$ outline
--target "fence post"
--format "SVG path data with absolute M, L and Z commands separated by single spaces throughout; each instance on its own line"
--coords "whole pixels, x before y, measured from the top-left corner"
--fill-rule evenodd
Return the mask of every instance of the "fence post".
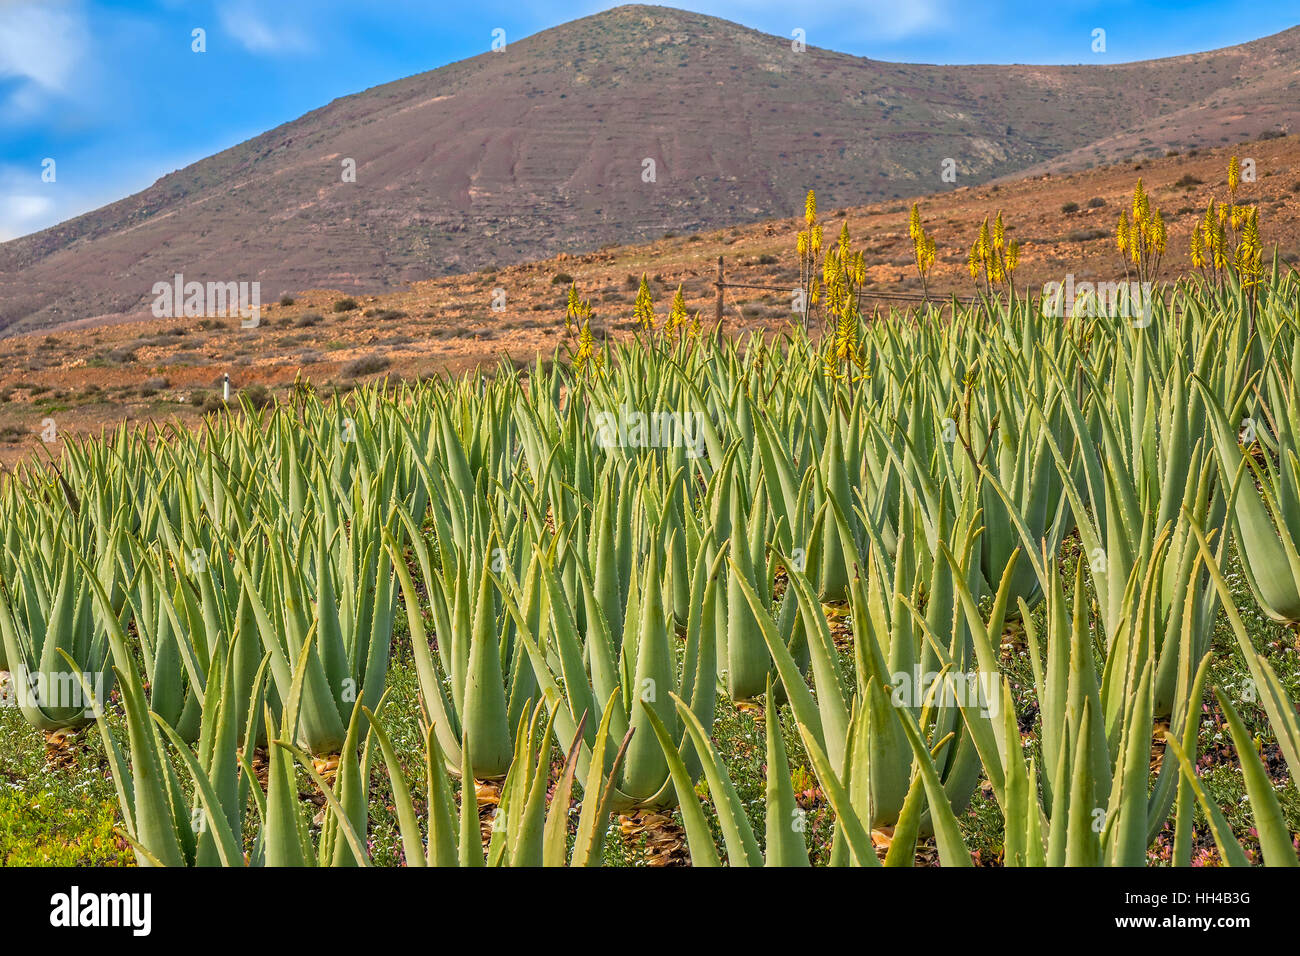
M 717 263 L 716 297 L 715 308 L 715 325 L 720 328 L 723 316 L 724 306 L 724 267 L 723 256 L 719 255 Z

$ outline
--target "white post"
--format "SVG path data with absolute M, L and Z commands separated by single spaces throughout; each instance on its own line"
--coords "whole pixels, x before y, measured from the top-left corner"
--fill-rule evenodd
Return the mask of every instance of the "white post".
M 229 401 L 230 395 L 230 379 L 228 373 L 224 373 L 223 376 L 223 401 Z

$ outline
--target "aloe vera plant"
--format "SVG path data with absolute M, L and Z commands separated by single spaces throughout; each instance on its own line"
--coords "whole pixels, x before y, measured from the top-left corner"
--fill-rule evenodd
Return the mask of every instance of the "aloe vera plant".
M 125 751 L 106 721 L 98 724 L 116 787 L 126 833 L 140 865 L 160 866 L 329 865 L 366 864 L 363 836 L 366 824 L 369 751 L 359 755 L 362 702 L 355 703 L 332 788 L 312 767 L 310 759 L 290 741 L 275 739 L 269 750 L 267 791 L 262 791 L 252 764 L 256 742 L 250 734 L 240 744 L 238 728 L 251 722 L 246 713 L 262 708 L 269 653 L 254 679 L 252 695 L 245 699 L 235 692 L 237 649 L 216 650 L 208 664 L 200 729 L 195 751 L 163 717 L 151 711 L 141 678 L 136 672 L 123 628 L 114 619 L 108 629 L 126 720 L 127 744 Z M 314 849 L 301 819 L 293 767 L 296 759 L 316 782 L 332 812 Z M 298 717 L 306 685 L 309 657 L 300 653 L 283 714 L 280 737 L 290 737 L 301 724 Z M 251 798 L 260 824 L 250 853 L 244 850 L 243 821 Z M 101 610 L 110 606 L 104 589 L 94 582 L 94 601 Z M 267 727 L 275 726 L 269 711 L 263 716 Z M 188 779 L 193 796 L 188 798 L 183 780 Z
M 688 704 L 674 696 L 677 711 L 702 760 L 704 776 L 715 804 L 730 866 L 751 866 L 755 865 L 808 867 L 810 863 L 805 839 L 806 819 L 802 809 L 797 806 L 770 679 L 765 700 L 766 787 L 765 800 L 765 851 L 760 849 L 743 803 L 721 757 Z M 707 820 L 694 789 L 693 774 L 680 757 L 675 740 L 653 709 L 646 707 L 646 713 L 667 761 L 676 790 L 693 866 L 717 866 L 721 863 Z
M 380 537 L 385 530 L 374 512 L 352 523 L 346 534 L 341 528 L 328 538 L 324 524 L 301 536 L 295 550 L 273 544 L 261 558 L 258 574 L 250 558 L 235 556 L 235 568 L 270 660 L 270 670 L 281 702 L 289 699 L 300 660 L 305 661 L 305 686 L 293 741 L 314 754 L 331 754 L 343 745 L 349 716 L 358 701 L 367 707 L 376 705 L 384 686 L 396 607 L 392 573 Z
M 702 547 L 695 563 L 692 590 L 703 598 L 693 603 L 684 646 L 679 649 L 670 629 L 668 607 L 662 590 L 659 552 L 652 548 L 638 571 L 633 575 L 621 640 L 616 642 L 599 604 L 586 563 L 575 553 L 587 615 L 586 641 L 580 638 L 574 613 L 550 558 L 539 553 L 533 563 L 550 609 L 537 631 L 527 623 L 526 612 L 512 596 L 506 603 L 518 626 L 519 639 L 527 650 L 543 701 L 551 713 L 558 742 L 566 751 L 577 745 L 579 772 L 587 775 L 598 751 L 611 758 L 617 741 L 629 731 L 635 732 L 619 773 L 613 775 L 612 808 L 620 811 L 673 806 L 675 793 L 668 767 L 649 724 L 646 708 L 654 709 L 694 768 L 698 758 L 675 714 L 670 693 L 691 701 L 693 711 L 703 724 L 711 727 L 715 711 L 715 622 L 721 612 L 715 586 L 722 555 L 708 562 L 709 550 Z M 582 715 L 599 712 L 608 742 L 597 727 L 582 724 Z M 517 582 L 507 589 L 517 594 Z
M 462 744 L 468 744 L 475 756 L 474 770 L 484 779 L 502 779 L 510 767 L 514 752 L 514 735 L 530 700 L 536 697 L 536 683 L 526 654 L 500 629 L 508 619 L 488 562 L 433 571 L 429 547 L 414 528 L 409 535 L 433 610 L 437 640 L 437 660 L 430 652 L 427 630 L 419 610 L 418 592 L 396 536 L 386 535 L 406 604 L 408 624 L 427 722 L 435 729 L 451 767 L 458 768 L 462 765 Z
M 1252 417 L 1236 415 L 1244 426 L 1234 430 L 1222 405 L 1213 395 L 1206 396 L 1222 484 L 1231 490 L 1233 529 L 1240 548 L 1245 577 L 1260 607 L 1274 620 L 1291 623 L 1300 622 L 1300 517 L 1300 463 L 1296 450 L 1296 437 L 1300 424 L 1296 405 L 1297 387 L 1293 373 L 1285 378 L 1272 366 L 1266 378 L 1270 412 L 1266 421 L 1255 422 Z M 1244 453 L 1238 440 L 1244 430 L 1256 433 L 1265 452 L 1260 456 Z M 1247 408 L 1245 391 L 1234 408 L 1238 414 Z M 1268 444 L 1263 444 L 1270 427 L 1275 433 Z
M 406 861 L 412 866 L 600 866 L 613 785 L 603 770 L 606 764 L 603 748 L 613 707 L 607 707 L 604 721 L 597 734 L 599 748 L 582 783 L 583 802 L 572 847 L 568 847 L 570 803 L 577 777 L 577 743 L 569 749 L 548 802 L 554 714 L 543 725 L 544 707 L 540 704 L 523 716 L 515 738 L 516 751 L 502 786 L 501 798 L 491 818 L 491 836 L 486 851 L 482 841 L 471 749 L 467 741 L 460 749 L 461 804 L 457 808 L 437 732 L 431 727 L 426 740 L 425 772 L 429 804 L 427 832 L 422 832 L 411 792 L 395 750 L 382 727 L 368 711 L 388 769 Z M 610 762 L 611 774 L 617 774 L 630 739 L 630 730 Z
M 101 705 L 117 682 L 125 725 L 99 721 L 127 832 L 142 864 L 367 864 L 370 772 L 383 759 L 408 864 L 597 864 L 610 813 L 678 807 L 695 863 L 860 864 L 906 865 L 932 836 L 945 866 L 970 862 L 958 823 L 982 781 L 1001 811 L 1007 865 L 1138 865 L 1172 818 L 1175 863 L 1188 863 L 1199 809 L 1229 863 L 1247 858 L 1195 768 L 1217 624 L 1226 616 L 1288 768 L 1298 770 L 1300 743 L 1285 672 L 1253 645 L 1229 561 L 1240 560 L 1252 602 L 1278 623 L 1300 620 L 1297 429 L 1300 281 L 1277 270 L 1256 285 L 1178 283 L 1157 296 L 1141 322 L 1106 314 L 1043 315 L 1032 297 L 997 298 L 837 325 L 821 342 L 801 330 L 729 338 L 676 317 L 627 341 L 583 342 L 573 356 L 411 384 L 376 384 L 327 400 L 300 384 L 289 404 L 208 418 L 200 429 L 123 427 L 101 440 L 70 440 L 58 461 L 22 464 L 0 478 L 0 661 L 19 683 L 68 672 Z M 740 798 L 726 741 L 714 738 L 716 709 L 762 701 L 766 710 L 766 828 Z M 408 782 L 385 703 L 394 630 L 410 634 L 425 783 Z M 1268 863 L 1284 863 L 1289 805 L 1260 774 L 1233 699 L 1221 701 Z M 799 832 L 779 723 L 786 707 L 836 822 L 828 857 Z M 96 714 L 36 700 L 26 719 L 54 733 Z M 486 847 L 480 837 L 476 787 L 500 788 L 500 807 Z M 318 834 L 297 794 L 303 773 L 325 794 Z M 1012 688 L 1004 655 L 1022 636 L 1030 676 Z
M 31 562 L 22 566 L 16 580 L 0 585 L 0 640 L 5 645 L 7 669 L 11 671 L 16 702 L 26 721 L 46 734 L 81 727 L 99 717 L 99 706 L 112 688 L 107 630 L 93 598 L 94 572 L 65 546 L 49 566 L 33 553 Z

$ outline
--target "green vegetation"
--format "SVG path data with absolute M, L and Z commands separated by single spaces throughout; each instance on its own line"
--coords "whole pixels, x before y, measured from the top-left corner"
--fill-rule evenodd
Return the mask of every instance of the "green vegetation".
M 364 385 L 329 401 L 300 381 L 287 402 L 209 419 L 200 432 L 123 429 L 106 441 L 67 441 L 57 470 L 33 460 L 0 479 L 0 664 L 22 689 L 0 722 L 0 771 L 24 796 L 0 807 L 0 845 L 16 859 L 121 859 L 103 804 L 117 802 L 118 828 L 141 865 L 636 864 L 658 858 L 645 821 L 670 819 L 694 864 L 1087 865 L 1297 864 L 1300 675 L 1293 629 L 1300 621 L 1300 397 L 1292 361 L 1300 347 L 1300 274 L 1260 266 L 1254 210 L 1207 215 L 1204 274 L 1157 289 L 1139 315 L 1092 292 L 1061 317 L 1013 285 L 1018 251 L 1000 217 L 983 227 L 967 259 L 979 294 L 868 324 L 856 304 L 865 266 L 846 223 L 824 253 L 812 196 L 799 246 L 812 306 L 785 335 L 730 340 L 688 314 L 681 289 L 664 310 L 641 278 L 630 341 L 598 341 L 576 286 L 570 289 L 565 354 L 467 376 Z M 1142 276 L 1154 276 L 1166 246 L 1162 220 L 1139 188 L 1118 244 Z M 936 250 L 915 209 L 910 229 L 922 275 Z

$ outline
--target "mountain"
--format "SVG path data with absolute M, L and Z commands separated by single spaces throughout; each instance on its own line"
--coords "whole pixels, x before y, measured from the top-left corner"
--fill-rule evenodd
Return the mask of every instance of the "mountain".
M 1207 53 L 1115 66 L 946 66 L 888 63 L 817 49 L 794 52 L 789 41 L 722 20 L 663 7 L 625 6 L 560 26 L 473 58 L 344 98 L 164 178 L 143 192 L 33 235 L 0 245 L 0 332 L 51 327 L 71 320 L 148 309 L 154 284 L 182 272 L 188 281 L 261 281 L 263 302 L 306 287 L 380 292 L 410 281 L 683 232 L 790 215 L 813 186 L 827 207 L 854 205 L 940 190 L 943 160 L 953 160 L 960 187 L 1055 163 L 1077 168 L 1126 152 L 1205 145 L 1293 126 L 1300 111 L 1300 27 L 1244 45 Z M 342 181 L 345 159 L 356 160 L 356 182 Z M 647 158 L 654 161 L 654 182 L 645 182 Z

